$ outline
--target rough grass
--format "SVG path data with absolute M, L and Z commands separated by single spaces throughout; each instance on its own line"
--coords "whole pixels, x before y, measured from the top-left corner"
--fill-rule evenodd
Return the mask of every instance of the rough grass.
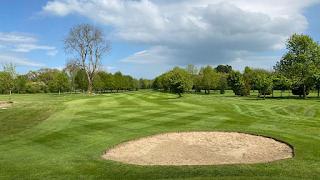
M 256 98 L 257 92 L 248 97 L 235 97 L 230 90 L 224 95 L 220 95 L 217 91 L 210 95 L 200 94 L 184 94 L 184 98 L 177 98 L 177 95 L 149 90 L 139 90 L 141 91 L 98 95 L 61 95 L 53 94 L 13 95 L 13 100 L 21 102 L 5 110 L 0 109 L 0 179 L 139 179 L 143 180 L 156 179 L 237 179 L 264 179 L 268 180 L 279 179 L 320 179 L 320 99 L 316 98 L 316 93 L 312 93 L 306 101 L 295 96 L 289 100 L 285 98 L 276 98 L 272 99 L 268 95 L 266 100 Z M 129 140 L 158 133 L 190 130 L 236 131 L 270 136 L 288 142 L 294 146 L 296 156 L 291 159 L 275 161 L 270 163 L 200 166 L 147 166 L 129 165 L 118 162 L 103 160 L 100 155 L 108 148 Z M 8 99 L 8 95 L 0 95 L 0 102 Z M 276 92 L 274 96 L 280 96 L 280 92 Z M 287 96 L 287 92 L 282 95 Z

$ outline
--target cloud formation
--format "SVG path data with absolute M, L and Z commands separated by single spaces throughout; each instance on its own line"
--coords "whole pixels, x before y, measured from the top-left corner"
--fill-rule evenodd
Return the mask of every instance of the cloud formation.
M 58 52 L 58 50 L 52 50 L 54 51 L 49 51 L 48 50 L 47 55 L 54 57 L 55 57 Z
M 48 51 L 47 55 L 54 56 L 58 53 L 58 52 L 55 47 L 49 46 L 37 45 L 38 40 L 36 36 L 36 35 L 28 33 L 18 32 L 14 32 L 6 33 L 0 32 L 0 63 L 8 62 L 12 62 L 18 65 L 19 66 L 45 66 L 45 64 L 40 63 L 29 60 L 30 59 L 23 58 L 24 53 L 27 53 L 34 50 L 51 50 L 53 51 Z
M 307 0 L 303 1 L 297 0 L 273 0 L 265 1 L 243 0 L 200 0 L 196 1 L 192 0 L 143 0 L 139 1 L 127 0 L 55 0 L 47 3 L 39 14 L 63 17 L 72 14 L 80 15 L 89 18 L 94 22 L 107 26 L 111 26 L 115 28 L 110 37 L 113 40 L 126 42 L 133 45 L 146 46 L 151 47 L 144 51 L 136 53 L 118 61 L 122 62 L 140 64 L 161 64 L 184 65 L 188 63 L 201 64 L 210 64 L 214 65 L 238 62 L 241 58 L 243 63 L 254 54 L 268 51 L 281 50 L 285 49 L 285 41 L 287 37 L 295 33 L 303 33 L 308 27 L 307 19 L 302 15 L 302 11 L 306 8 L 319 2 L 319 0 Z

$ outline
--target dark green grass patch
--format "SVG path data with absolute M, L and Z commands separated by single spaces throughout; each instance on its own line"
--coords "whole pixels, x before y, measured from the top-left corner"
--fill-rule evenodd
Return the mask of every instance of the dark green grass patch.
M 269 94 L 266 99 L 257 98 L 257 91 L 248 97 L 235 97 L 231 91 L 221 96 L 218 91 L 210 95 L 185 93 L 182 98 L 177 98 L 176 94 L 147 90 L 93 95 L 78 94 L 74 95 L 64 94 L 35 94 L 13 95 L 13 101 L 21 102 L 5 110 L 0 109 L 0 179 L 139 179 L 143 180 L 156 179 L 207 179 L 306 179 L 320 179 L 320 101 L 315 93 L 311 93 L 307 101 L 294 96 L 287 100 L 287 92 L 283 93 L 284 98 L 280 97 L 280 91 L 275 91 L 273 99 Z M 295 149 L 295 158 L 266 163 L 201 166 L 146 166 L 130 165 L 118 162 L 104 160 L 101 155 L 105 150 L 123 142 L 142 137 L 165 132 L 184 131 L 196 131 L 235 131 L 269 136 L 292 144 Z M 0 101 L 6 101 L 9 96 L 1 94 Z

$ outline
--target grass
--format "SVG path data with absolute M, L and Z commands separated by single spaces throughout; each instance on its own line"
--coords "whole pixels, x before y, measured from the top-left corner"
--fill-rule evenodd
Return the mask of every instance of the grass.
M 257 92 L 248 97 L 235 97 L 230 90 L 224 95 L 220 95 L 217 91 L 210 95 L 200 94 L 184 94 L 184 98 L 177 98 L 177 95 L 149 90 L 141 90 L 134 92 L 126 92 L 113 94 L 91 95 L 83 95 L 33 94 L 13 95 L 13 100 L 21 102 L 5 110 L 0 109 L 0 179 L 139 179 L 143 180 L 156 179 L 207 179 L 264 179 L 268 180 L 279 179 L 320 179 L 320 99 L 316 98 L 316 93 L 312 93 L 306 101 L 295 96 L 290 99 L 267 96 L 266 100 L 256 98 Z M 291 159 L 275 161 L 268 163 L 201 166 L 145 166 L 131 165 L 102 159 L 101 154 L 109 148 L 126 141 L 145 136 L 166 132 L 185 131 L 191 130 L 237 131 L 268 136 L 287 142 L 294 146 L 296 156 Z M 0 95 L 0 101 L 7 101 L 8 95 Z M 280 92 L 276 92 L 274 96 L 280 96 Z M 287 92 L 282 94 L 287 97 Z

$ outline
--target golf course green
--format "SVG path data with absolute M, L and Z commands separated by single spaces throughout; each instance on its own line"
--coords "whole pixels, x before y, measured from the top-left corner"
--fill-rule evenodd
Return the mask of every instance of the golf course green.
M 0 109 L 0 179 L 131 179 L 135 180 L 168 179 L 226 179 L 247 180 L 264 179 L 268 180 L 281 179 L 320 179 L 320 100 L 315 92 L 310 94 L 307 100 L 294 96 L 287 100 L 287 92 L 282 94 L 286 97 L 280 98 L 280 91 L 276 91 L 272 99 L 270 95 L 264 100 L 257 97 L 257 91 L 246 97 L 235 97 L 232 91 L 226 91 L 226 94 L 220 95 L 218 91 L 213 91 L 211 95 L 184 93 L 180 99 L 177 94 L 148 90 L 140 90 L 117 93 L 109 93 L 92 95 L 84 94 L 22 94 L 14 94 L 11 100 L 19 102 L 6 109 Z M 293 158 L 258 164 L 239 164 L 192 166 L 145 166 L 128 164 L 102 159 L 101 154 L 113 146 L 138 138 L 166 132 L 176 132 L 178 131 L 233 131 L 267 136 L 287 142 L 293 146 L 295 155 Z M 0 95 L 0 101 L 8 101 L 8 95 Z

